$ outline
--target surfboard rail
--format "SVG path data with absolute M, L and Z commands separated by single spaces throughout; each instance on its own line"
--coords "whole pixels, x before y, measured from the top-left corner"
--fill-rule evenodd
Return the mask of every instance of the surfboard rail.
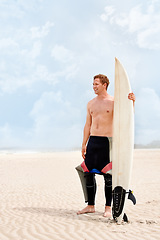
M 129 80 L 127 73 L 125 69 L 119 60 L 115 57 L 115 77 L 114 100 L 114 107 L 113 128 L 113 132 L 112 155 L 112 180 L 113 200 L 113 204 L 112 213 L 113 217 L 116 221 L 121 222 L 123 218 L 125 206 L 126 194 L 129 190 L 131 175 L 133 159 L 134 139 L 134 115 L 133 102 L 128 99 L 128 94 L 131 93 L 131 88 Z

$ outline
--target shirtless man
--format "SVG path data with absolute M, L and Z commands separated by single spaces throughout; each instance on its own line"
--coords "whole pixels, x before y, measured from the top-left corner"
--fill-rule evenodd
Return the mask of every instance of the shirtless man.
M 103 169 L 110 162 L 109 155 L 109 137 L 112 137 L 113 121 L 114 98 L 107 93 L 107 89 L 109 84 L 109 79 L 104 75 L 100 74 L 95 76 L 94 75 L 93 88 L 94 91 L 97 96 L 95 98 L 88 102 L 87 107 L 87 113 L 86 122 L 84 128 L 82 147 L 82 155 L 87 171 L 85 174 L 86 179 L 86 183 L 88 198 L 88 205 L 83 209 L 77 212 L 77 214 L 91 213 L 95 213 L 95 201 L 96 187 L 95 174 L 89 172 L 93 169 L 98 169 L 101 173 Z M 103 174 L 105 183 L 105 194 L 106 202 L 105 206 L 104 217 L 110 217 L 111 215 L 112 186 L 112 176 L 109 174 Z M 135 96 L 133 93 L 129 93 L 128 98 L 133 101 L 133 105 L 135 101 Z

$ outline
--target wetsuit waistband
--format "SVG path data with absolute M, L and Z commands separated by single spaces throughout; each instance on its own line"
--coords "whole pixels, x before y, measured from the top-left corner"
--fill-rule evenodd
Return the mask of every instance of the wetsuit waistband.
M 89 138 L 89 140 L 93 141 L 94 142 L 101 142 L 99 143 L 105 142 L 111 139 L 111 137 L 101 136 L 92 136 L 92 134 Z

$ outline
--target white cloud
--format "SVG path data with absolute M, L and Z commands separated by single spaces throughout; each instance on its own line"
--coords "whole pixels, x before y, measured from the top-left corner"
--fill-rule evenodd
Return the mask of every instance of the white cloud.
M 74 52 L 66 48 L 62 45 L 58 45 L 56 44 L 53 48 L 51 52 L 51 56 L 60 64 L 62 63 L 63 64 L 63 68 L 59 71 L 55 72 L 55 76 L 59 77 L 63 77 L 62 76 L 67 80 L 73 79 L 76 75 L 79 69 L 78 65 L 78 61 L 75 56 Z
M 137 37 L 137 42 L 139 47 L 144 48 L 156 50 L 159 50 L 160 48 L 160 26 L 156 26 L 158 27 L 154 27 L 146 30 L 139 33 Z
M 34 11 L 37 11 L 40 5 L 40 3 L 44 0 L 27 0 L 29 1 L 19 0 L 1 0 L 0 3 L 0 10 L 1 8 L 0 15 L 1 19 L 5 19 L 11 20 L 11 18 L 20 20 L 23 19 L 24 16 L 29 14 L 30 13 Z
M 129 32 L 132 33 L 136 32 L 140 30 L 146 29 L 150 24 L 150 21 L 152 21 L 152 13 L 143 14 L 141 5 L 138 5 L 130 10 L 129 13 L 123 12 L 116 16 L 115 19 L 114 18 L 116 24 L 122 27 L 127 27 Z
M 104 11 L 105 9 L 105 13 L 101 14 L 100 18 L 101 18 L 102 21 L 107 21 L 108 19 L 109 16 L 110 18 L 111 14 L 112 16 L 115 10 L 116 9 L 112 6 L 109 6 L 105 7 Z
M 64 80 L 69 80 L 74 78 L 78 70 L 78 66 L 75 60 L 74 53 L 70 50 L 61 45 L 56 45 L 52 50 L 52 55 L 46 54 L 50 52 L 50 48 L 46 45 L 44 37 L 50 34 L 50 29 L 54 26 L 53 22 L 47 21 L 43 26 L 35 27 L 26 30 L 22 30 L 21 28 L 16 29 L 11 39 L 8 29 L 6 32 L 8 36 L 0 39 L 0 51 L 1 49 L 0 66 L 1 72 L 0 81 L 1 91 L 10 93 L 15 91 L 21 87 L 25 87 L 30 90 L 35 83 L 42 81 L 50 85 L 55 85 L 59 80 L 59 78 L 64 77 Z M 56 69 L 52 63 L 51 63 L 53 58 L 54 58 L 56 62 Z M 48 68 L 48 62 L 50 62 L 53 67 Z M 32 33 L 32 38 L 30 38 L 30 33 Z M 40 64 L 40 62 L 45 62 L 45 64 Z M 61 66 L 61 63 L 65 65 Z
M 12 18 L 10 17 L 21 19 L 24 15 L 24 11 L 18 6 L 20 5 L 15 4 L 15 2 L 8 1 L 4 0 L 1 0 L 0 3 L 0 10 L 1 8 L 0 15 L 1 19 L 7 19 Z
M 72 80 L 76 75 L 79 69 L 78 65 L 75 63 L 69 65 L 65 68 L 64 75 L 65 77 L 66 75 L 66 80 Z
M 54 23 L 49 21 L 43 26 L 41 27 L 37 26 L 39 27 L 33 27 L 30 29 L 31 33 L 31 38 L 34 39 L 39 38 L 43 38 L 48 35 L 48 34 L 50 31 L 50 30 L 54 25 Z
M 1 50 L 11 48 L 17 48 L 19 45 L 17 42 L 12 39 L 13 38 L 7 37 L 9 38 L 4 38 L 0 39 L 0 48 Z
M 73 52 L 61 45 L 55 45 L 52 50 L 51 55 L 53 58 L 54 56 L 54 59 L 59 61 L 62 62 L 68 62 L 72 60 L 73 60 L 74 56 Z
M 24 87 L 28 89 L 30 89 L 32 86 L 36 81 L 36 79 L 33 79 L 32 76 L 24 76 L 16 75 L 16 72 L 13 77 L 9 74 L 5 73 L 1 73 L 0 82 L 1 95 L 2 94 L 11 93 L 15 92 L 18 88 Z
M 1 52 L 0 61 L 0 67 L 1 71 L 0 82 L 1 92 L 6 92 L 11 93 L 15 91 L 21 87 L 25 87 L 30 89 L 34 84 L 35 82 L 42 81 L 52 85 L 56 83 L 58 78 L 54 72 L 54 69 L 50 71 L 48 69 L 48 65 L 43 65 L 38 63 L 41 58 L 42 50 L 44 43 L 44 39 L 41 39 L 48 35 L 52 26 L 54 25 L 53 22 L 48 21 L 41 27 L 33 28 L 33 38 L 30 37 L 30 32 L 31 34 L 29 27 L 27 30 L 19 28 L 15 28 L 15 31 L 10 30 L 10 27 L 6 27 L 5 32 L 6 37 L 0 38 L 0 48 Z M 47 52 L 48 48 L 45 45 L 45 51 Z M 48 61 L 47 57 L 44 59 Z
M 58 81 L 58 75 L 60 75 L 55 72 L 50 72 L 47 67 L 46 65 L 37 65 L 35 68 L 35 70 L 32 77 L 32 81 L 33 83 L 35 82 L 42 81 L 52 85 L 55 85 Z
M 130 9 L 130 11 L 120 11 L 120 12 L 113 6 L 109 6 L 107 11 L 105 7 L 105 11 L 106 12 L 101 15 L 101 20 L 105 22 L 108 21 L 111 25 L 115 25 L 119 26 L 125 30 L 126 31 L 132 36 L 132 42 L 134 37 L 135 43 L 141 48 L 153 49 L 155 50 L 160 49 L 160 9 L 156 7 L 157 2 L 155 1 L 151 1 L 149 6 L 148 4 L 147 9 L 144 13 L 144 10 L 142 6 L 143 5 L 138 5 Z
M 33 47 L 30 53 L 32 59 L 33 57 L 33 59 L 39 56 L 41 52 L 42 47 L 42 43 L 39 41 L 35 42 L 34 41 Z
M 27 58 L 25 64 L 25 60 L 21 65 L 16 61 L 12 63 L 8 64 L 7 63 L 2 61 L 0 64 L 1 74 L 0 78 L 0 82 L 1 92 L 7 93 L 11 93 L 15 91 L 19 88 L 21 87 L 25 87 L 30 90 L 34 85 L 34 84 L 39 82 L 43 82 L 49 85 L 53 86 L 59 82 L 59 78 L 64 78 L 64 80 L 70 81 L 76 76 L 78 69 L 78 67 L 76 63 L 71 63 L 67 65 L 62 69 L 58 71 L 50 71 L 46 65 L 37 64 L 34 62 L 34 58 L 36 58 L 40 53 L 41 47 L 41 43 L 40 45 L 33 47 L 31 51 L 26 50 L 21 52 L 21 55 Z M 24 65 L 26 67 L 23 69 Z M 24 73 L 22 72 L 25 71 Z
M 40 99 L 36 101 L 33 108 L 31 112 L 31 116 L 35 118 L 37 122 L 42 116 L 42 118 L 45 116 L 50 118 L 51 120 L 51 124 L 56 123 L 60 123 L 61 121 L 66 124 L 70 124 L 73 120 L 72 116 L 73 117 L 74 115 L 74 118 L 78 118 L 80 113 L 79 110 L 73 107 L 72 107 L 71 103 L 66 100 L 63 99 L 62 94 L 60 91 L 56 92 L 51 91 L 49 92 L 44 92 L 40 98 Z
M 48 112 L 50 112 L 49 115 L 53 115 L 52 114 L 54 110 L 54 104 L 63 103 L 62 97 L 62 93 L 59 91 L 57 92 L 44 92 L 40 98 L 40 99 L 35 102 L 32 110 L 30 114 L 31 114 L 31 116 L 38 120 L 40 116 L 47 116 Z M 50 110 L 53 108 L 53 109 L 51 112 Z
M 35 122 L 34 127 L 32 130 L 32 139 L 36 142 L 37 146 L 46 147 L 51 147 L 56 148 L 60 147 L 61 149 L 75 146 L 80 145 L 81 137 L 82 130 L 78 121 L 80 116 L 80 112 L 77 108 L 73 107 L 71 103 L 64 99 L 60 91 L 56 92 L 44 92 L 40 98 L 40 99 L 36 101 L 30 114 L 34 121 Z
M 53 86 L 54 85 L 58 82 L 59 73 L 50 72 L 47 67 L 46 65 L 33 64 L 32 61 L 27 60 L 28 64 L 26 62 L 26 66 L 24 70 L 23 70 L 22 66 L 25 66 L 25 64 L 19 65 L 17 61 L 15 63 L 7 65 L 6 63 L 2 62 L 2 64 L 0 64 L 1 73 L 0 80 L 0 86 L 1 92 L 6 93 L 12 93 L 19 89 L 19 88 L 24 87 L 29 90 L 30 90 L 39 82 L 45 82 L 45 83 Z M 38 54 L 35 52 L 30 52 L 30 54 Z

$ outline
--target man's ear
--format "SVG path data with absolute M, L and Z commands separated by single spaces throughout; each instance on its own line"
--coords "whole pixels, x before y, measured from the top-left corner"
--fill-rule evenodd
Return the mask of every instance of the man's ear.
M 107 90 L 107 83 L 102 84 L 104 85 Z

